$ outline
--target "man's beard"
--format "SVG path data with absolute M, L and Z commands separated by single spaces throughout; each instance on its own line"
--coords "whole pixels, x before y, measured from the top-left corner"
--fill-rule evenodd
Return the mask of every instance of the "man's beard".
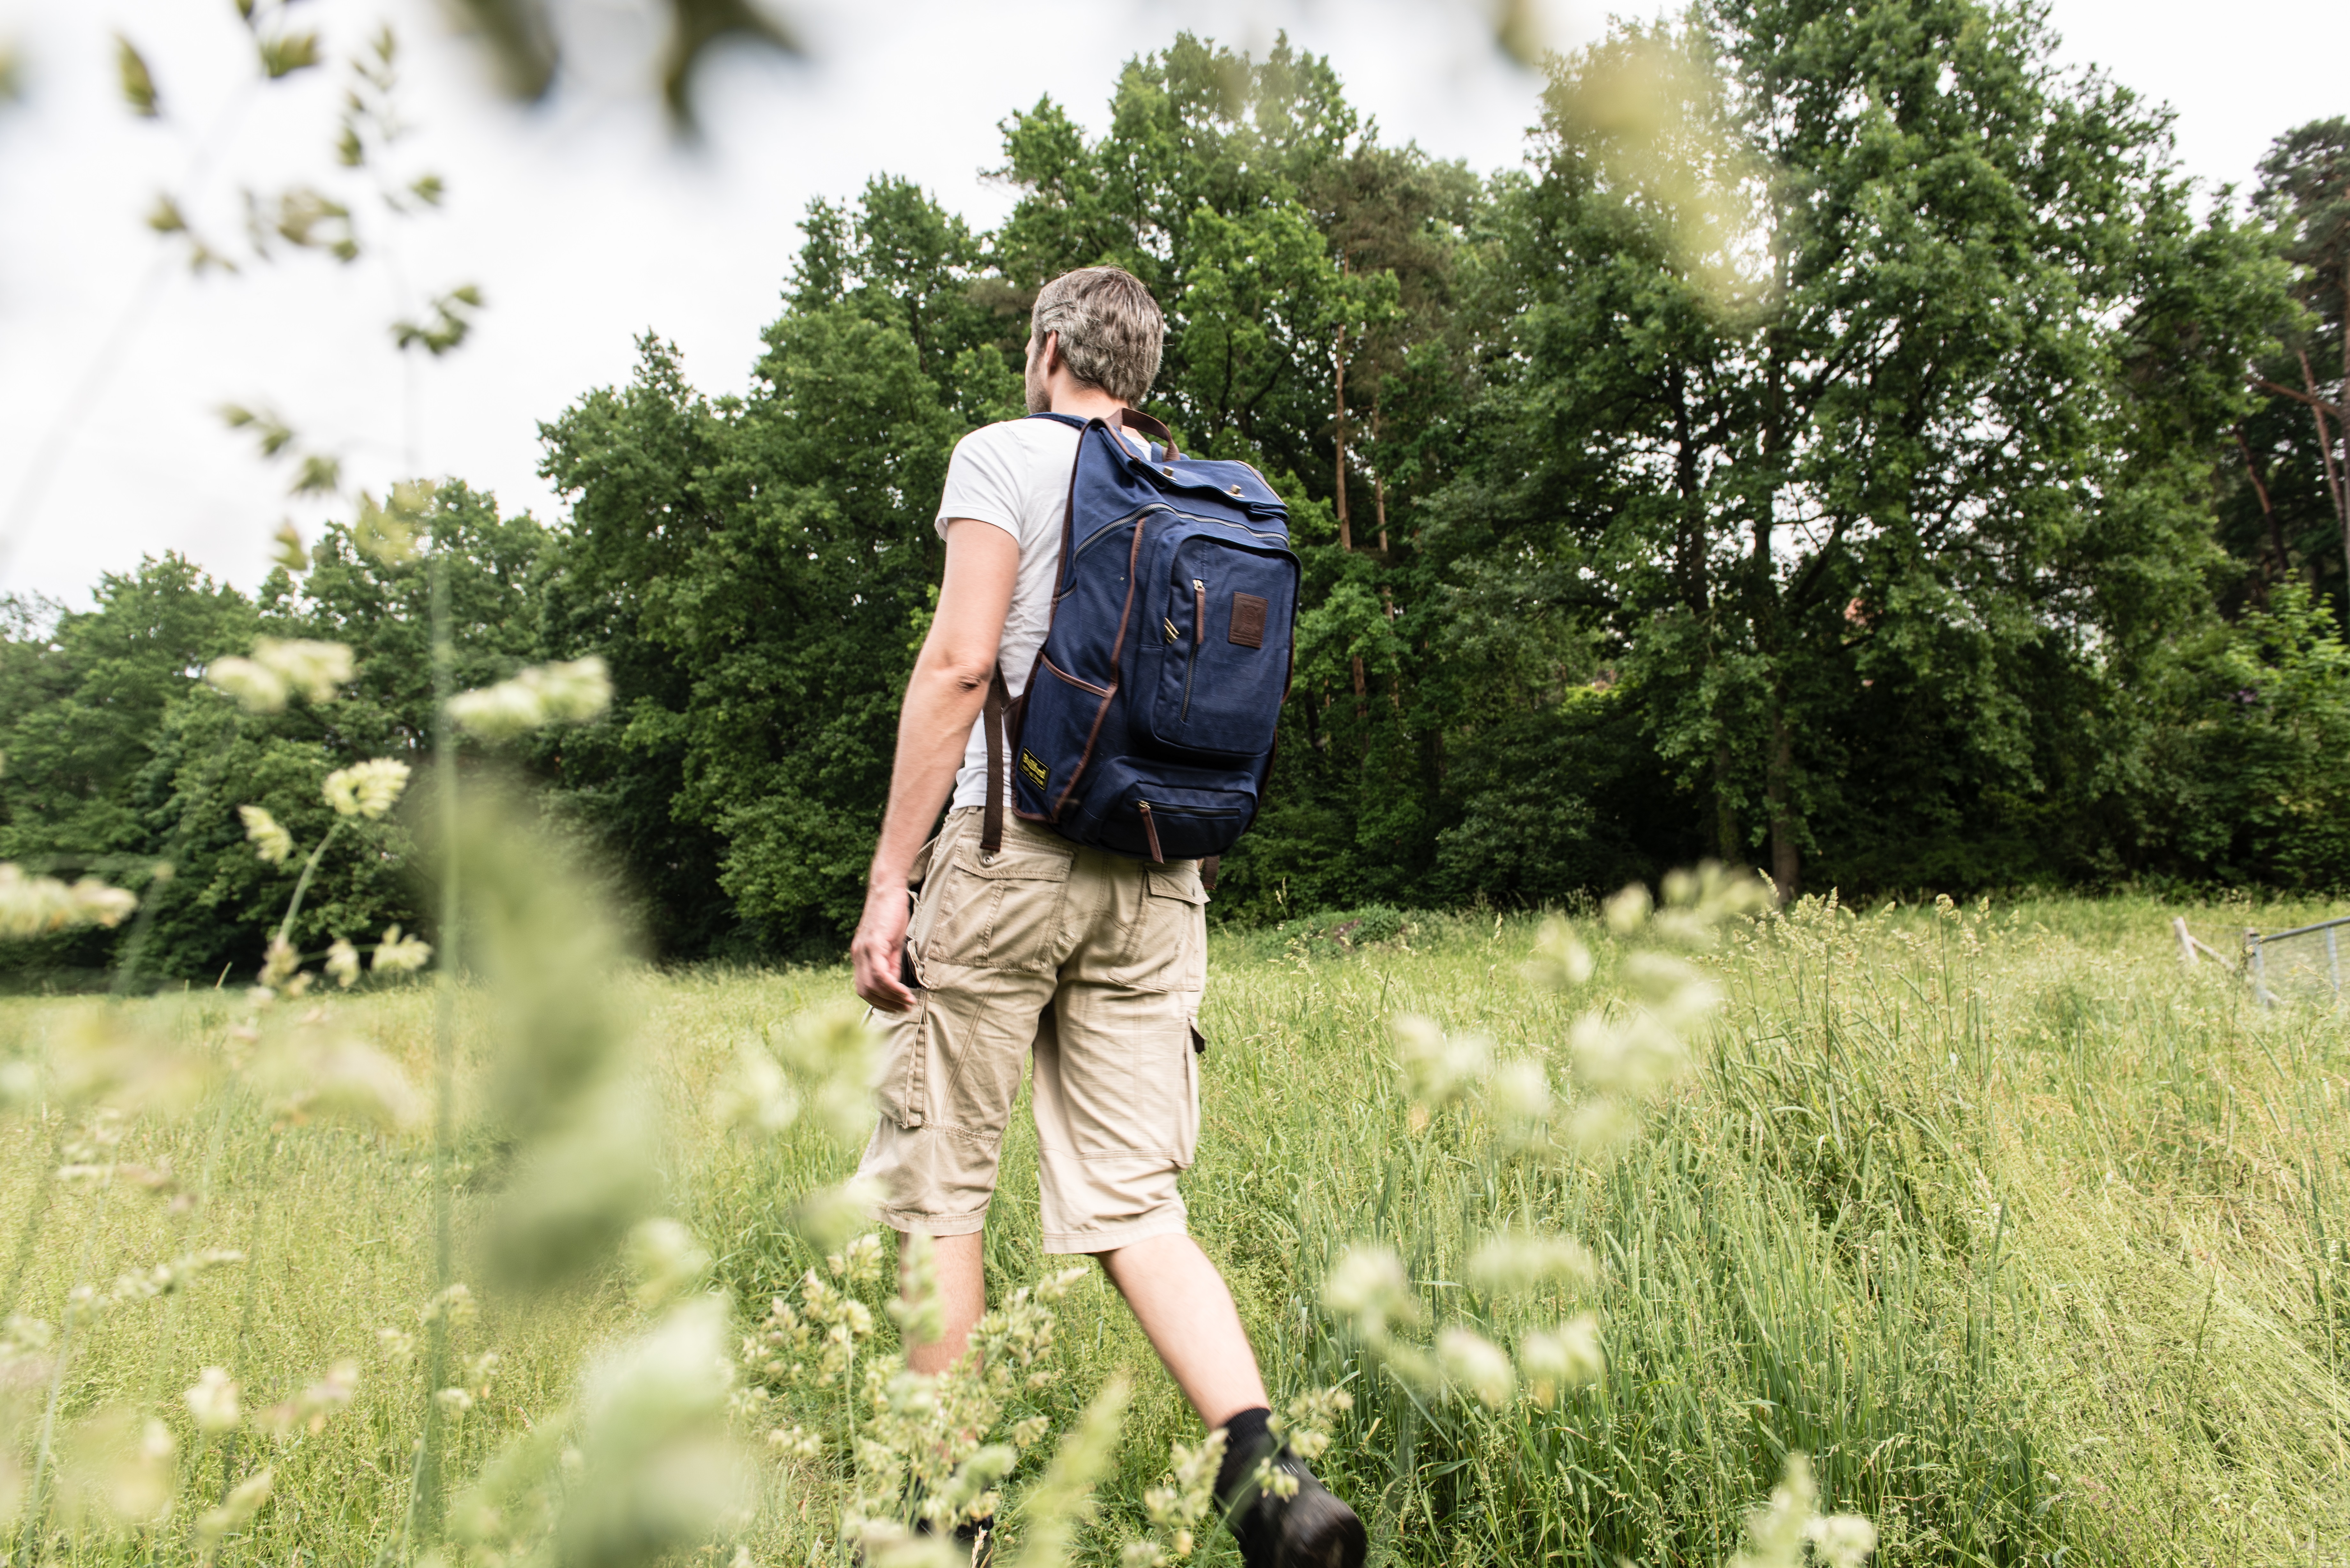
M 1031 371 L 1024 374 L 1024 402 L 1027 412 L 1036 414 L 1050 411 L 1051 402 L 1050 391 L 1043 379 Z

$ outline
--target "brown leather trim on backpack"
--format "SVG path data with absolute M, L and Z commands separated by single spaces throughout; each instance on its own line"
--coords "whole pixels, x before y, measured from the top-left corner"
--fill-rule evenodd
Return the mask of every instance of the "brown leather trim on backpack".
M 1129 407 L 1121 409 L 1118 419 L 1125 427 L 1155 438 L 1164 447 L 1166 458 L 1171 461 L 1180 461 L 1181 455 L 1169 427 L 1158 420 Z
M 1056 821 L 1089 763 L 1108 709 L 1123 683 L 1124 635 L 1129 624 L 1139 584 L 1135 572 L 1139 562 L 1139 545 L 1148 512 L 1135 519 L 1129 550 L 1128 589 L 1113 647 L 1119 650 L 1120 663 L 1115 672 L 1116 681 L 1104 695 L 1082 752 L 1067 783 L 1051 806 Z
M 1002 844 L 1006 757 L 1008 750 L 1005 716 L 1011 700 L 1000 663 L 993 670 L 982 713 L 987 754 L 987 783 L 980 846 L 983 853 L 991 856 L 1000 851 Z
M 1220 856 L 1209 856 L 1201 859 L 1199 865 L 1203 888 L 1211 894 L 1214 889 L 1220 871 Z
M 993 708 L 998 724 L 1009 733 L 990 728 L 989 798 L 983 830 L 983 849 L 992 854 L 1000 846 L 1003 790 L 998 744 L 1007 753 L 1015 745 L 1024 722 L 1027 687 L 1016 702 L 1009 699 L 999 665 L 991 682 L 990 703 L 994 703 L 998 688 L 1005 691 L 1004 705 L 1013 710 L 1008 725 L 1003 724 L 1003 706 Z M 1075 490 L 1086 432 L 1099 422 L 1120 447 L 1125 445 L 1108 420 L 1096 420 L 1081 430 L 1065 501 L 1061 556 L 1055 569 L 1045 639 L 1040 641 L 1028 684 L 1032 689 L 1038 670 L 1047 667 L 1045 652 L 1065 589 L 1062 582 L 1073 560 Z M 1024 819 L 1055 824 L 1087 767 L 1107 712 L 1122 681 L 1122 665 L 1104 696 L 1081 756 L 1067 784 L 1045 814 L 1030 814 L 1014 807 L 1014 814 Z M 1162 421 L 1131 408 L 1121 408 L 1117 422 L 1160 441 L 1170 461 L 1181 458 L 1171 431 Z M 1142 525 L 1138 517 L 1129 553 L 1128 591 L 1114 646 L 1122 650 L 1138 585 L 1133 578 Z M 1084 686 L 1083 681 L 1053 669 L 1055 673 Z

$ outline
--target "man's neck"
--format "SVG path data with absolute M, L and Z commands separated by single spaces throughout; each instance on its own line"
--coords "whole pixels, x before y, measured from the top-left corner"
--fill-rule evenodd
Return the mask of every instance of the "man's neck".
M 1071 383 L 1053 388 L 1049 411 L 1082 419 L 1101 419 L 1118 428 L 1118 415 L 1129 405 L 1097 389 Z

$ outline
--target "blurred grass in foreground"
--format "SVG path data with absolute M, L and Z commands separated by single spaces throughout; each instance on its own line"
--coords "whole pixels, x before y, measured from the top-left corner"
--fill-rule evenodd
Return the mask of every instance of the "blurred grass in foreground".
M 1515 1166 L 1489 1158 L 1493 1130 L 1476 1103 L 1413 1117 L 1395 1074 L 1388 1019 L 1409 1011 L 1563 1069 L 1571 1000 L 1522 977 L 1536 930 L 1525 919 L 1404 916 L 1385 938 L 1347 948 L 1277 932 L 1218 936 L 1207 1009 L 1202 1151 L 1185 1185 L 1199 1237 L 1228 1272 L 1280 1400 L 1334 1383 L 1356 1397 L 1320 1467 L 1373 1522 L 1376 1563 L 1720 1563 L 1793 1450 L 1808 1452 L 1826 1507 L 1872 1517 L 1889 1563 L 2324 1563 L 2350 1552 L 2349 1038 L 2334 1017 L 2260 1011 L 2217 966 L 2182 970 L 2163 906 L 2125 898 L 1854 916 L 1819 904 L 1764 923 L 1707 961 L 1728 1000 L 1696 1051 L 1700 1065 L 1611 1161 Z M 255 1098 L 214 1114 L 133 1116 L 104 1158 L 157 1180 L 47 1180 L 79 1127 L 35 1104 L 0 1129 L 0 1258 L 14 1313 L 59 1323 L 68 1290 L 213 1248 L 245 1253 L 182 1289 L 90 1317 L 58 1393 L 59 1455 L 85 1417 L 130 1406 L 166 1415 L 188 1502 L 147 1535 L 56 1534 L 55 1562 L 194 1561 L 203 1539 L 192 1518 L 271 1448 L 275 1496 L 217 1549 L 221 1563 L 369 1562 L 400 1527 L 421 1415 L 400 1356 L 434 1289 L 425 1136 L 290 1125 Z M 735 1297 L 738 1334 L 822 1259 L 795 1227 L 798 1199 L 845 1176 L 850 1156 L 806 1121 L 768 1141 L 722 1137 L 708 1118 L 748 1038 L 782 1041 L 800 1015 L 847 995 L 841 971 L 619 977 L 649 1044 L 639 1096 L 666 1130 L 649 1209 L 684 1220 Z M 1531 1212 L 1597 1251 L 1606 1379 L 1547 1408 L 1437 1402 L 1368 1367 L 1319 1306 L 1321 1282 L 1348 1241 L 1373 1240 L 1399 1254 L 1438 1322 L 1496 1328 L 1461 1282 L 1473 1239 Z M 649 1319 L 617 1276 L 531 1300 L 474 1284 L 478 1312 L 446 1317 L 473 1403 L 455 1415 L 449 1471 L 468 1477 L 528 1422 L 578 1400 L 577 1369 Z M 1064 1431 L 1115 1374 L 1133 1378 L 1123 1442 L 1076 1560 L 1113 1563 L 1191 1420 L 1112 1291 L 1091 1272 L 1062 1299 L 1045 1408 Z M 808 1459 L 771 1443 L 760 1448 L 759 1511 L 739 1542 L 756 1563 L 835 1562 L 837 1528 Z M 349 1410 L 281 1436 L 205 1436 L 179 1397 L 210 1366 L 227 1369 L 249 1409 L 300 1400 L 340 1360 L 360 1364 Z M 1016 1116 L 987 1253 L 993 1298 L 1046 1275 L 1036 1231 L 1033 1131 Z M 431 994 L 401 990 L 325 1000 L 421 1082 L 432 1057 Z M 461 1230 L 476 1233 L 515 1151 L 480 1133 L 457 1150 Z M 236 998 L 201 992 L 132 1005 L 203 1052 L 234 1024 Z M 0 1051 L 45 1054 L 88 1003 L 0 1003 Z M 461 1095 L 482 1098 L 495 1014 L 470 995 L 460 1012 Z M 1577 923 L 1610 991 L 1617 949 L 1596 920 Z M 2251 916 L 2216 908 L 2189 917 L 2215 946 Z M 44 1385 L 0 1390 L 39 1414 Z M 1211 1532 L 1199 1561 L 1237 1560 Z M 2272 927 L 2321 911 L 2263 908 Z M 746 1412 L 746 1435 L 793 1416 Z

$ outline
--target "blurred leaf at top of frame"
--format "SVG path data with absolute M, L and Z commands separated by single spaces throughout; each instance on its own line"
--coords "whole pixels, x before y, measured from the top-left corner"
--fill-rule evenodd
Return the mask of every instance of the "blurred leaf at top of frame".
M 1749 275 L 1754 216 L 1749 207 L 1764 171 L 1738 126 L 1726 83 L 1701 32 L 1662 25 L 1627 29 L 1560 62 L 1543 95 L 1567 155 L 1573 157 L 1617 204 L 1637 245 L 1653 248 L 1691 281 L 1717 313 L 1733 317 L 1763 303 L 1766 281 Z
M 1519 66 L 1531 69 L 1539 67 L 1547 49 L 1547 39 L 1536 0 L 1491 0 L 1492 24 L 1495 45 Z
M 158 119 L 161 112 L 159 96 L 151 73 L 142 55 L 128 37 L 119 33 L 116 36 L 118 66 L 122 94 L 134 113 L 142 118 Z
M 542 99 L 552 88 L 558 58 L 556 40 L 545 0 L 454 0 L 454 8 L 492 57 L 499 69 L 502 87 L 513 97 L 527 100 Z
M 799 41 L 782 21 L 749 0 L 663 0 L 669 25 L 660 64 L 662 92 L 675 127 L 691 130 L 695 119 L 691 100 L 694 74 L 707 49 L 723 42 L 743 42 L 795 56 L 803 52 Z M 515 98 L 535 102 L 552 93 L 561 71 L 562 51 L 553 7 L 545 0 L 453 0 L 465 26 L 494 58 L 503 88 Z
M 794 55 L 800 53 L 799 42 L 774 18 L 763 13 L 749 0 L 669 0 L 672 26 L 662 61 L 662 88 L 673 124 L 690 130 L 695 121 L 691 99 L 693 75 L 705 50 L 723 41 L 744 42 Z

